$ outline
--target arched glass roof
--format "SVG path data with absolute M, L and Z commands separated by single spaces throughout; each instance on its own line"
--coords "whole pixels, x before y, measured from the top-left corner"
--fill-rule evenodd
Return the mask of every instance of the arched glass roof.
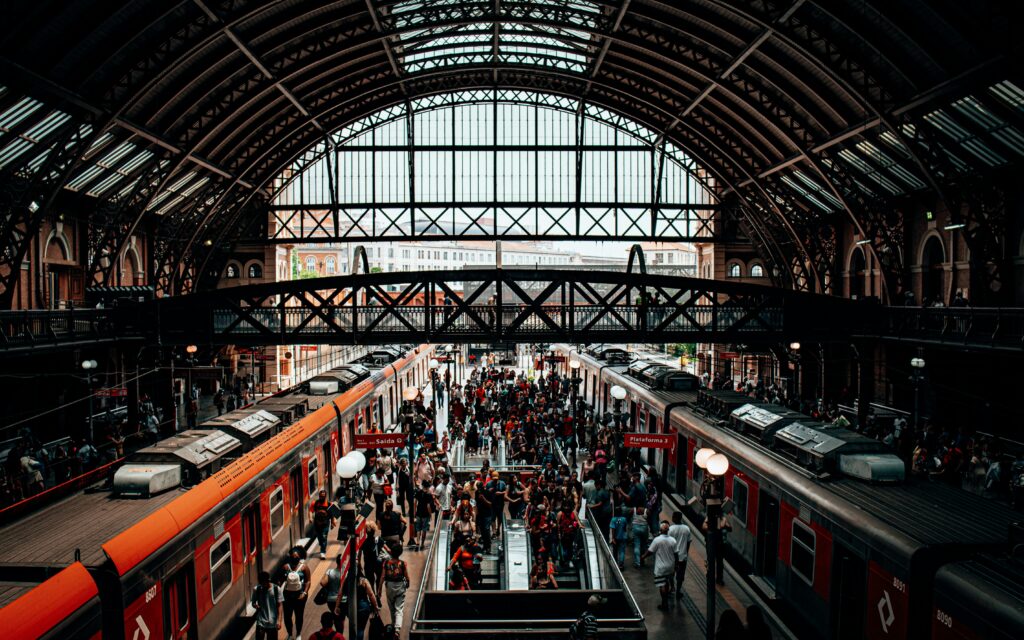
M 474 90 L 415 99 L 361 119 L 341 129 L 290 166 L 273 181 L 271 239 L 348 240 L 429 236 L 494 237 L 599 238 L 709 237 L 717 199 L 715 179 L 681 148 L 642 124 L 598 106 L 569 97 L 525 91 Z M 338 213 L 338 234 L 321 221 L 330 213 Z

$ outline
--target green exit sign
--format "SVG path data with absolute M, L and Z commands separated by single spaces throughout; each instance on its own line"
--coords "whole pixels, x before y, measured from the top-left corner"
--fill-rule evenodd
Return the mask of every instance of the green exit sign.
M 933 221 L 934 219 L 934 215 L 933 211 L 929 210 L 925 212 L 926 220 L 929 221 Z

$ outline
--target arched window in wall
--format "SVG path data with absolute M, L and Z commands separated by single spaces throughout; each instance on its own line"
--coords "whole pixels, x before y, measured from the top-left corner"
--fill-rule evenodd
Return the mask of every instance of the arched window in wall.
M 326 275 L 334 275 L 336 272 L 336 259 L 332 256 L 328 256 L 325 261 Z
M 239 267 L 234 264 L 227 264 L 225 271 L 225 278 L 230 279 L 235 279 L 239 278 L 240 274 Z
M 943 299 L 943 280 L 945 257 L 945 252 L 941 241 L 937 236 L 932 236 L 926 242 L 922 256 L 922 304 L 929 304 Z
M 261 265 L 254 263 L 249 266 L 248 271 L 248 277 L 251 279 L 257 279 L 263 277 L 263 270 Z
M 867 272 L 866 259 L 863 250 L 858 247 L 852 252 L 849 268 L 849 293 L 851 298 L 861 298 L 867 295 Z
M 738 263 L 731 263 L 727 268 L 727 277 L 732 278 L 738 278 L 742 277 L 742 269 Z
M 764 273 L 764 269 L 762 265 L 758 263 L 756 263 L 750 267 L 750 277 L 755 278 L 763 278 L 765 274 Z
M 305 260 L 305 269 L 308 271 L 316 271 L 316 259 L 312 256 L 308 256 Z

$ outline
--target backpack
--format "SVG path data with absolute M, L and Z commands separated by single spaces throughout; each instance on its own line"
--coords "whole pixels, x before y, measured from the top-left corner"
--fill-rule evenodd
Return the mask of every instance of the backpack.
M 304 562 L 300 562 L 298 566 L 293 570 L 287 572 L 285 580 L 284 591 L 301 591 L 304 585 L 305 574 L 302 570 L 304 566 Z
M 384 570 L 383 570 L 385 581 L 393 582 L 404 581 L 405 579 L 405 574 L 403 570 L 404 566 L 404 562 L 400 560 L 390 559 L 384 565 Z
M 596 619 L 591 612 L 585 611 L 576 621 L 572 623 L 569 630 L 570 636 L 573 640 L 586 640 L 597 637 L 592 630 L 597 628 L 597 624 Z
M 321 528 L 327 525 L 329 521 L 329 515 L 327 509 L 331 506 L 329 502 L 322 503 L 318 502 L 314 504 L 314 525 Z

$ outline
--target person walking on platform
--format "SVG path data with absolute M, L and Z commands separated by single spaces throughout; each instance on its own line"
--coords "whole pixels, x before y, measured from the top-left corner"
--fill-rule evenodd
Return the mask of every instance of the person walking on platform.
M 258 575 L 258 584 L 254 590 L 250 604 L 256 610 L 255 619 L 255 640 L 276 640 L 281 627 L 282 611 L 284 596 L 282 589 L 279 585 L 272 583 L 270 573 L 262 570 Z
M 676 540 L 669 535 L 669 523 L 664 521 L 660 525 L 660 533 L 652 542 L 649 548 L 642 557 L 645 558 L 653 555 L 655 559 L 654 570 L 654 578 L 655 586 L 659 588 L 662 603 L 658 606 L 659 610 L 666 611 L 669 605 L 669 595 L 671 591 L 676 562 Z
M 408 588 L 410 581 L 406 562 L 400 559 L 403 550 L 399 547 L 390 548 L 391 558 L 384 562 L 383 570 L 378 585 L 378 592 L 382 592 L 381 586 L 386 595 L 391 617 L 391 622 L 396 631 L 400 631 L 402 627 L 406 592 Z
M 763 610 L 757 605 L 750 605 L 747 609 L 747 636 L 748 640 L 772 640 L 772 635 L 771 630 L 765 619 Z
M 643 550 L 646 549 L 649 536 L 650 533 L 646 517 L 646 508 L 643 506 L 637 506 L 632 511 L 631 531 L 633 538 L 633 557 L 634 567 L 639 569 L 643 566 L 644 556 Z
M 343 554 L 338 554 L 334 565 L 327 570 L 321 580 L 322 596 L 322 601 L 327 607 L 327 611 L 333 613 L 333 623 L 338 631 L 343 631 L 344 612 L 342 598 L 342 578 L 341 567 L 343 559 Z M 322 602 L 318 598 L 317 602 Z
M 332 502 L 328 499 L 326 490 L 320 489 L 317 500 L 311 504 L 310 509 L 313 516 L 313 522 L 315 535 L 319 545 L 321 559 L 326 559 L 327 541 L 329 531 L 335 524 L 329 513 Z
M 683 517 L 681 511 L 674 511 L 672 518 L 673 524 L 669 527 L 668 534 L 676 541 L 675 590 L 677 600 L 683 596 L 683 586 L 685 579 L 689 548 L 691 540 L 691 532 L 688 526 L 683 523 Z
M 612 546 L 613 553 L 620 570 L 624 569 L 625 555 L 625 551 L 628 544 L 628 522 L 627 515 L 630 513 L 628 508 L 622 507 L 620 513 L 611 519 L 610 525 L 609 542 Z
M 321 629 L 311 635 L 308 640 L 344 640 L 343 635 L 334 629 L 335 620 L 334 614 L 329 611 L 324 611 L 321 616 Z
M 307 602 L 311 579 L 311 573 L 305 562 L 303 549 L 297 546 L 291 550 L 289 560 L 285 565 L 285 578 L 283 586 L 284 594 L 284 622 L 288 635 L 288 640 L 301 640 L 301 636 L 305 606 Z

